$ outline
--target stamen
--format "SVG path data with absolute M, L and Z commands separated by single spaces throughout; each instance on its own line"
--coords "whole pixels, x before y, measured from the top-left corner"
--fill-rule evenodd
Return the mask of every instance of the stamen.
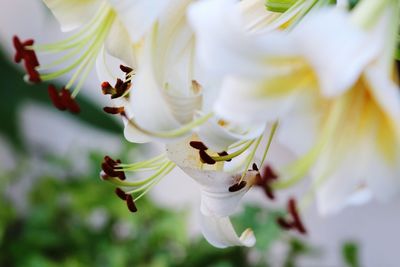
M 116 15 L 113 9 L 105 2 L 99 9 L 97 13 L 92 20 L 77 33 L 63 41 L 47 45 L 35 45 L 32 39 L 23 42 L 16 36 L 13 37 L 13 42 L 16 52 L 14 59 L 16 63 L 24 62 L 28 80 L 32 82 L 49 81 L 60 77 L 76 69 L 71 78 L 59 93 L 54 86 L 49 87 L 49 94 L 54 106 L 60 110 L 68 110 L 73 113 L 79 113 L 80 109 L 74 99 L 78 94 L 85 80 L 89 74 L 103 45 L 114 22 Z M 41 51 L 47 53 L 53 53 L 66 52 L 65 54 L 46 66 L 40 67 L 35 51 Z M 59 70 L 40 74 L 40 71 L 52 69 L 72 59 L 74 60 L 71 64 Z
M 278 217 L 276 220 L 277 224 L 284 230 L 289 230 L 293 228 L 293 224 L 289 222 L 285 219 L 282 217 Z
M 131 195 L 126 195 L 126 200 L 127 206 L 130 211 L 134 213 L 135 212 L 137 212 L 137 208 L 135 203 Z
M 257 171 L 259 171 L 258 167 L 256 163 L 253 163 L 252 168 L 252 170 Z
M 188 134 L 196 127 L 203 124 L 204 123 L 210 119 L 213 115 L 213 113 L 210 113 L 205 115 L 186 124 L 178 128 L 172 130 L 166 131 L 152 131 L 144 129 L 137 124 L 134 120 L 129 118 L 127 114 L 126 113 L 122 115 L 127 119 L 127 120 L 130 125 L 138 130 L 144 134 L 160 138 L 174 138 L 184 136 Z
M 302 221 L 298 212 L 296 203 L 295 199 L 291 198 L 288 203 L 288 211 L 291 215 L 293 219 L 293 227 L 298 230 L 301 234 L 306 234 L 307 232 Z
M 255 185 L 256 185 L 262 188 L 265 194 L 269 199 L 274 200 L 275 196 L 274 192 L 272 188 L 272 184 L 278 177 L 271 167 L 268 165 L 266 166 L 265 166 L 262 174 L 257 175 L 255 181 Z M 258 169 L 257 165 L 253 163 L 253 169 Z
M 264 168 L 263 175 L 263 179 L 265 179 L 267 181 L 272 181 L 278 179 L 278 175 L 276 173 L 272 168 L 270 165 L 266 165 Z
M 208 148 L 203 142 L 199 141 L 192 141 L 188 144 L 193 148 L 199 150 L 208 150 Z
M 287 209 L 288 215 L 292 218 L 286 218 L 286 219 L 282 217 L 277 218 L 277 222 L 280 227 L 285 230 L 292 230 L 290 229 L 296 230 L 300 233 L 302 234 L 306 234 L 307 232 L 301 220 L 300 216 L 298 212 L 296 203 L 295 199 L 291 198 L 290 198 L 287 205 Z
M 41 81 L 40 75 L 36 69 L 38 66 L 39 68 L 39 63 L 36 55 L 34 50 L 28 48 L 34 44 L 34 40 L 30 39 L 23 42 L 22 43 L 18 36 L 14 36 L 13 39 L 13 44 L 16 51 L 14 58 L 15 63 L 21 63 L 19 62 L 24 61 L 24 66 L 26 71 L 28 75 L 28 79 L 30 82 L 37 83 Z
M 58 109 L 62 111 L 68 110 L 72 113 L 76 114 L 80 112 L 80 108 L 75 99 L 71 97 L 69 90 L 62 88 L 60 92 L 58 92 L 55 86 L 50 84 L 48 87 L 48 93 L 51 100 L 54 106 Z
M 109 82 L 103 82 L 101 86 L 102 87 L 102 91 L 104 95 L 110 95 L 112 100 L 113 99 L 118 98 L 124 95 L 129 90 L 131 85 L 130 82 L 125 82 L 118 78 L 114 87 L 111 86 Z
M 122 114 L 126 111 L 124 111 L 124 107 L 104 107 L 103 110 L 105 112 L 112 115 Z
M 120 67 L 121 71 L 125 73 L 125 81 L 119 78 L 117 80 L 114 87 L 108 82 L 106 81 L 101 84 L 103 94 L 106 95 L 110 95 L 112 100 L 113 99 L 118 98 L 122 96 L 126 95 L 131 86 L 131 80 L 133 73 L 134 75 L 134 70 L 128 66 L 120 65 Z
M 223 151 L 217 154 L 221 157 L 225 157 L 230 155 L 225 151 Z M 233 159 L 227 159 L 229 160 L 225 160 L 228 162 L 229 162 Z
M 116 194 L 120 199 L 125 201 L 127 199 L 127 195 L 122 189 L 118 188 L 116 188 L 115 191 Z
M 240 155 L 246 151 L 254 142 L 254 140 L 251 140 L 244 143 L 244 146 L 236 151 L 229 154 L 225 156 L 222 156 L 212 157 L 213 160 L 218 161 L 227 161 L 232 159 Z
M 246 181 L 239 181 L 239 182 L 229 187 L 229 192 L 235 192 L 239 191 L 245 187 L 247 183 Z
M 212 165 L 216 163 L 216 161 L 203 150 L 200 150 L 199 153 L 200 158 L 201 162 L 207 164 Z
M 117 166 L 120 162 L 120 160 L 114 160 L 108 156 L 105 156 L 103 161 L 101 165 L 103 172 L 108 176 L 102 177 L 106 180 L 109 180 L 106 178 L 118 178 L 121 180 L 126 180 L 126 177 L 124 171 L 121 171 Z

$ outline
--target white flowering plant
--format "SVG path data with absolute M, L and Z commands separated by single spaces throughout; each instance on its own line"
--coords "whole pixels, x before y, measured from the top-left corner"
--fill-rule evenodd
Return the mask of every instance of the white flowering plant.
M 201 191 L 200 222 L 203 235 L 214 247 L 253 246 L 257 240 L 250 228 L 238 235 L 229 218 L 235 213 L 244 195 L 254 187 L 261 188 L 269 201 L 275 201 L 280 190 L 294 187 L 302 181 L 309 181 L 306 193 L 287 199 L 287 213 L 275 221 L 281 228 L 303 234 L 308 232 L 300 214 L 313 200 L 323 215 L 336 213 L 346 206 L 363 204 L 372 199 L 389 201 L 400 192 L 400 96 L 397 60 L 399 56 L 399 0 L 361 0 L 357 1 L 305 0 L 42 0 L 58 20 L 63 32 L 75 31 L 64 40 L 44 45 L 14 37 L 15 62 L 23 64 L 27 73 L 25 79 L 31 83 L 49 82 L 70 73 L 70 78 L 61 89 L 48 85 L 49 98 L 57 109 L 77 113 L 81 112 L 77 97 L 91 70 L 95 68 L 99 79 L 99 90 L 112 101 L 112 106 L 103 107 L 106 113 L 122 117 L 125 138 L 132 143 L 158 143 L 165 147 L 164 153 L 140 162 L 128 163 L 105 156 L 102 165 L 101 178 L 115 187 L 116 195 L 124 201 L 131 212 L 137 212 L 136 202 L 176 167 L 181 169 L 199 185 Z M 272 142 L 279 142 L 291 150 L 296 159 L 284 166 L 273 166 L 268 159 L 275 156 L 268 153 Z M 51 54 L 54 61 L 42 65 L 40 60 L 43 54 Z

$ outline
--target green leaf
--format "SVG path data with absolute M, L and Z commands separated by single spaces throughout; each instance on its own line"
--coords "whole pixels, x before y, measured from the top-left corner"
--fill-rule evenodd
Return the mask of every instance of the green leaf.
M 360 267 L 359 258 L 359 251 L 358 246 L 356 243 L 352 242 L 346 242 L 342 247 L 342 256 L 344 261 L 347 265 L 349 267 Z

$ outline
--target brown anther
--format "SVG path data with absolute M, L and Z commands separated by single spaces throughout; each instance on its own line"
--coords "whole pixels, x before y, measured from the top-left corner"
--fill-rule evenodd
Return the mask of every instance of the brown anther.
M 68 110 L 72 113 L 76 114 L 80 112 L 80 108 L 75 99 L 71 97 L 69 90 L 68 90 L 64 88 L 59 92 L 57 90 L 55 86 L 50 84 L 48 87 L 48 93 L 51 100 L 54 106 L 58 109 L 62 111 Z
M 74 114 L 80 113 L 80 107 L 74 98 L 71 96 L 70 91 L 64 88 L 60 91 L 61 100 L 62 98 L 63 103 L 71 113 L 76 113 Z
M 201 162 L 207 164 L 212 165 L 216 163 L 216 161 L 203 150 L 200 150 L 199 153 L 200 158 Z
M 127 92 L 131 85 L 131 83 L 129 82 L 125 82 L 122 80 L 118 78 L 114 87 L 111 86 L 110 83 L 107 82 L 103 82 L 101 85 L 103 94 L 106 95 L 110 95 L 112 100 L 113 99 L 123 96 L 126 92 Z
M 103 111 L 109 114 L 115 115 L 124 113 L 124 107 L 105 107 L 104 106 Z
M 132 212 L 137 212 L 137 208 L 135 203 L 131 195 L 127 194 L 129 195 L 126 195 L 126 201 L 128 209 Z
M 118 188 L 116 188 L 115 191 L 115 193 L 120 199 L 125 201 L 127 199 L 127 195 L 122 189 Z
M 230 155 L 225 151 L 223 151 L 217 154 L 222 157 Z M 227 159 L 229 160 L 225 160 L 228 162 L 229 162 L 233 159 Z
M 129 73 L 133 72 L 133 69 L 127 66 L 121 65 L 120 66 L 121 71 L 122 71 L 127 74 L 131 74 Z
M 307 232 L 302 221 L 298 212 L 296 203 L 295 199 L 291 198 L 288 202 L 288 208 L 287 206 L 288 211 L 291 215 L 293 219 L 293 228 L 297 229 L 301 234 L 306 234 Z
M 235 192 L 239 191 L 245 187 L 247 183 L 246 181 L 241 181 L 229 187 L 229 192 Z
M 103 82 L 101 85 L 102 91 L 104 95 L 110 94 L 114 94 L 115 92 L 115 91 L 114 87 L 111 86 L 109 82 Z
M 282 229 L 287 230 L 296 230 L 300 233 L 302 234 L 306 234 L 307 232 L 302 222 L 298 212 L 295 199 L 291 198 L 290 198 L 287 205 L 287 211 L 290 218 L 286 218 L 280 217 L 277 219 L 277 223 Z
M 285 230 L 289 230 L 293 228 L 293 227 L 292 223 L 288 222 L 285 218 L 281 217 L 278 217 L 276 220 L 277 224 L 281 227 L 281 229 Z
M 265 185 L 263 188 L 265 195 L 271 200 L 275 200 L 275 196 L 274 192 L 270 186 L 269 185 Z
M 62 111 L 66 110 L 67 107 L 66 107 L 61 98 L 59 94 L 59 93 L 54 85 L 50 84 L 48 87 L 48 93 L 51 100 L 54 106 L 58 109 Z
M 199 150 L 208 150 L 208 148 L 203 142 L 199 141 L 192 141 L 188 144 L 193 148 Z
M 110 157 L 111 156 L 106 155 L 104 158 L 104 162 L 105 162 L 109 165 L 113 167 L 115 167 L 119 162 L 120 164 L 120 160 L 115 160 Z
M 21 63 L 19 62 L 24 61 L 24 66 L 27 74 L 28 74 L 30 82 L 37 83 L 41 81 L 40 75 L 38 71 L 35 69 L 39 66 L 39 62 L 36 55 L 35 51 L 28 47 L 34 45 L 34 40 L 30 39 L 23 42 L 16 36 L 14 36 L 13 39 L 13 45 L 16 51 L 15 55 L 14 56 L 14 61 L 17 63 Z
M 252 170 L 257 171 L 259 171 L 259 169 L 256 163 L 253 163 L 252 166 Z
M 197 94 L 201 92 L 202 91 L 202 87 L 196 80 L 192 80 L 192 89 L 195 94 Z
M 108 156 L 105 156 L 103 161 L 101 165 L 103 172 L 110 177 L 115 177 L 120 179 L 121 180 L 125 180 L 126 178 L 125 174 L 118 165 L 118 164 L 122 162 L 119 160 L 114 160 Z
M 257 175 L 255 181 L 255 185 L 256 185 L 262 188 L 265 194 L 269 199 L 273 200 L 275 199 L 275 195 L 273 191 L 273 189 L 271 185 L 278 177 L 271 167 L 267 165 L 264 169 L 263 174 Z M 254 169 L 252 170 L 258 170 L 257 164 L 253 164 L 252 168 Z
M 262 175 L 264 179 L 269 181 L 274 180 L 275 180 L 279 177 L 278 176 L 272 168 L 271 166 L 267 165 L 264 168 L 263 173 Z
M 100 173 L 100 175 L 101 179 L 106 181 L 107 180 L 111 177 L 108 175 L 102 170 Z

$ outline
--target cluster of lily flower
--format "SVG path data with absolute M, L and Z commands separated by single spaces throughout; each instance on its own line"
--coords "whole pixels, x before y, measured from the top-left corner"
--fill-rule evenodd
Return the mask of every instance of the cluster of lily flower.
M 201 226 L 205 238 L 217 248 L 237 245 L 252 246 L 255 242 L 254 233 L 248 228 L 238 237 L 229 219 L 245 193 L 254 186 L 261 187 L 270 200 L 275 199 L 275 190 L 291 187 L 307 177 L 312 178 L 307 196 L 314 195 L 321 214 L 334 213 L 349 204 L 364 202 L 369 199 L 388 200 L 400 189 L 400 94 L 395 60 L 398 43 L 399 0 L 360 0 L 355 7 L 353 1 L 300 0 L 43 0 L 59 21 L 63 31 L 77 31 L 65 40 L 49 45 L 36 45 L 33 40 L 22 41 L 16 36 L 13 41 L 16 51 L 15 62 L 24 62 L 28 82 L 50 81 L 72 72 L 71 78 L 59 92 L 53 85 L 49 86 L 50 99 L 58 109 L 77 113 L 81 110 L 75 99 L 90 71 L 96 66 L 103 93 L 111 97 L 114 106 L 104 108 L 105 112 L 121 116 L 125 126 L 124 133 L 127 140 L 136 143 L 156 142 L 165 144 L 165 153 L 144 161 L 127 164 L 106 156 L 102 164 L 102 179 L 116 186 L 116 195 L 125 201 L 130 211 L 137 212 L 136 202 L 177 166 L 197 182 L 201 189 Z M 287 166 L 276 169 L 265 163 L 269 148 L 274 139 L 291 149 L 298 158 Z M 307 233 L 299 214 L 300 207 L 292 197 L 288 202 L 286 216 L 276 220 L 282 228 Z M 49 64 L 40 66 L 37 55 L 53 53 L 59 57 Z M 127 172 L 151 174 L 147 178 L 127 177 Z

